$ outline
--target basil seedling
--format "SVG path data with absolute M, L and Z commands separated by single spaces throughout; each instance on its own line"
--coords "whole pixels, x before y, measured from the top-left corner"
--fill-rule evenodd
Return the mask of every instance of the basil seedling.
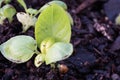
M 68 43 L 70 42 L 71 34 L 71 23 L 67 13 L 66 12 L 64 8 L 57 4 L 51 4 L 51 5 L 44 9 L 39 16 L 37 21 L 35 25 L 35 36 L 37 43 L 38 46 L 40 46 L 41 54 L 38 54 L 35 59 L 35 66 L 38 67 L 44 62 L 47 64 L 55 63 L 55 62 L 66 59 L 67 58 L 71 55 L 73 51 L 73 47 L 72 44 Z
M 68 17 L 68 12 L 60 5 L 56 3 L 51 3 L 50 6 L 48 6 L 42 10 L 41 14 L 39 16 L 37 21 L 35 25 L 35 34 L 36 42 L 32 37 L 28 36 L 24 36 L 24 35 L 14 37 L 10 39 L 6 42 L 0 45 L 0 50 L 4 57 L 5 57 L 9 60 L 16 63 L 22 63 L 27 61 L 31 58 L 34 53 L 37 53 L 37 55 L 35 58 L 34 63 L 36 67 L 38 67 L 44 62 L 48 65 L 67 58 L 72 55 L 73 49 L 73 47 L 71 43 L 70 44 L 71 32 L 71 27 L 70 14 Z M 21 12 L 22 15 L 25 15 L 25 17 L 24 16 L 20 17 L 23 19 L 17 19 L 22 22 L 25 18 L 28 18 L 28 20 L 25 22 L 22 23 L 24 24 L 28 23 L 33 25 L 32 20 L 29 19 L 29 18 L 30 14 L 25 14 L 26 13 Z M 24 0 L 18 0 L 22 5 L 25 9 L 26 11 L 30 12 L 32 13 L 31 14 L 35 14 L 37 12 L 31 9 L 28 9 L 23 1 Z M 40 48 L 41 52 L 41 53 L 37 51 L 37 46 Z M 34 12 L 31 12 L 32 10 Z M 27 29 L 29 28 L 24 28 Z M 18 14 L 17 16 L 19 16 Z M 30 22 L 32 23 L 29 23 Z
M 19 35 L 21 36 L 16 36 L 11 38 L 7 41 L 4 43 L 0 45 L 0 50 L 4 57 L 11 61 L 15 63 L 22 63 L 28 61 L 33 55 L 33 54 L 37 52 L 37 46 L 36 42 L 32 37 L 23 35 Z
M 1 8 L 0 9 L 0 24 L 3 24 L 3 20 L 7 18 L 9 21 L 10 22 L 12 22 L 13 18 L 13 17 L 16 13 L 16 9 L 11 5 L 7 4 L 5 5 Z

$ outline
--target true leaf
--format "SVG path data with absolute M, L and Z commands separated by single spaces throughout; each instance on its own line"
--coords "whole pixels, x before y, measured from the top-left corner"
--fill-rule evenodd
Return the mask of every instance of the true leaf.
M 13 62 L 18 63 L 22 63 L 28 61 L 33 55 L 36 51 L 37 50 L 37 46 L 36 42 L 32 37 L 23 35 L 19 35 L 21 36 L 16 36 L 11 38 L 7 41 L 4 43 L 0 45 L 0 50 L 4 57 Z
M 61 42 L 67 42 L 67 44 L 70 40 L 71 36 L 71 29 L 70 22 L 68 16 L 68 15 L 64 9 L 58 5 L 56 4 L 50 4 L 52 5 L 48 7 L 43 11 L 42 12 L 39 16 L 37 21 L 35 25 L 35 37 L 37 41 L 37 44 L 40 45 L 43 40 L 48 37 L 52 37 L 56 40 L 54 41 Z
M 17 0 L 19 3 L 20 4 L 24 7 L 25 11 L 27 11 L 27 7 L 24 1 L 25 0 Z
M 67 58 L 71 55 L 73 51 L 73 47 L 72 44 L 68 43 L 60 42 L 55 43 L 52 47 L 49 48 L 46 54 L 45 58 L 46 64 L 55 63 L 57 61 L 63 60 Z
M 13 20 L 13 16 L 15 15 L 16 11 L 16 9 L 12 6 L 8 4 L 4 6 L 3 7 L 3 15 L 7 18 L 8 18 L 10 22 Z
M 28 8 L 27 11 L 27 13 L 34 15 L 35 14 L 38 12 L 37 10 L 32 8 Z

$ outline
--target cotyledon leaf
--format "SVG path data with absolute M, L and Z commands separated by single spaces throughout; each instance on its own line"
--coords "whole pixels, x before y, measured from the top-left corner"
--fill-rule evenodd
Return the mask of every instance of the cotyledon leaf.
M 52 37 L 56 40 L 54 41 L 61 42 L 65 42 L 69 43 L 71 36 L 71 27 L 69 19 L 66 12 L 63 8 L 56 4 L 51 4 L 51 6 L 50 6 L 43 11 L 39 16 L 37 21 L 35 25 L 35 37 L 38 45 L 40 45 L 43 40 L 48 37 Z
M 46 64 L 54 63 L 58 61 L 63 60 L 67 58 L 71 55 L 73 51 L 73 47 L 72 44 L 63 42 L 58 42 L 54 44 L 53 43 L 53 47 L 52 45 L 48 50 L 46 54 L 45 59 Z
M 33 55 L 37 49 L 37 45 L 35 40 L 31 37 L 30 36 L 20 35 L 21 36 L 16 36 L 11 38 L 7 41 L 4 43 L 0 45 L 0 50 L 3 56 L 7 59 L 15 63 L 22 63 L 28 61 Z

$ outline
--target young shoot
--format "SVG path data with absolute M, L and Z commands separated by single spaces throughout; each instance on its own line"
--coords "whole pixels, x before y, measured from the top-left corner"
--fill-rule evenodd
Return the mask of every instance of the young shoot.
M 21 32 L 26 32 L 30 27 L 35 25 L 36 19 L 37 21 L 36 17 L 30 16 L 30 15 L 23 12 L 19 12 L 18 14 L 17 12 L 17 17 L 18 21 L 22 23 L 22 25 L 23 31 Z
M 4 5 L 1 9 L 0 7 L 0 24 L 3 24 L 3 22 L 6 18 L 10 21 L 8 22 L 12 22 L 13 18 L 13 17 L 16 13 L 16 9 L 11 5 L 9 4 Z
M 50 6 L 48 6 L 42 10 L 41 14 L 39 16 L 37 21 L 35 25 L 35 36 L 37 43 L 38 46 L 40 46 L 41 53 L 36 56 L 34 63 L 36 67 L 38 67 L 44 62 L 47 64 L 45 65 L 56 63 L 58 61 L 59 61 L 63 60 L 67 58 L 71 55 L 72 55 L 73 49 L 73 47 L 71 43 L 70 44 L 71 32 L 71 24 L 70 19 L 65 9 L 59 5 L 54 3 L 55 4 L 50 4 Z
M 31 26 L 35 26 L 36 20 L 37 20 L 36 15 L 37 12 L 38 14 L 38 10 L 31 8 L 27 8 L 26 4 L 25 4 L 24 0 L 17 0 L 22 7 L 24 8 L 25 12 L 19 12 L 17 13 L 17 17 L 18 21 L 22 23 L 22 25 L 23 31 L 21 32 L 26 32 Z

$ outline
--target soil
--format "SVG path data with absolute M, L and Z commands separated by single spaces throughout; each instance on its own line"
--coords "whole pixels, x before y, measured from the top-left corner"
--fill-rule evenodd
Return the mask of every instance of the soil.
M 57 68 L 53 69 L 48 65 L 43 64 L 38 68 L 37 69 L 34 65 L 34 60 L 35 54 L 28 62 L 21 64 L 16 64 L 11 62 L 6 59 L 0 53 L 0 80 L 120 80 L 120 26 L 115 25 L 114 19 L 115 17 L 114 18 L 111 12 L 106 11 L 110 9 L 110 7 L 106 6 L 108 2 L 109 0 L 95 0 L 97 1 L 91 4 L 92 5 L 87 6 L 76 14 L 74 11 L 75 11 L 77 7 L 85 1 L 90 1 L 88 0 L 63 0 L 68 6 L 68 11 L 72 16 L 74 21 L 74 25 L 72 27 L 72 34 L 71 43 L 73 44 L 74 48 L 74 52 L 71 57 L 65 60 L 57 62 L 56 65 L 55 63 L 56 67 Z M 1 44 L 6 41 L 10 38 L 14 36 L 23 34 L 24 35 L 29 35 L 33 37 L 34 37 L 34 29 L 32 26 L 27 32 L 23 33 L 22 34 L 21 22 L 20 24 L 17 20 L 15 15 L 14 17 L 14 21 L 10 24 L 7 19 L 4 21 L 4 25 L 0 25 L 0 44 Z M 39 8 L 46 3 L 52 0 L 25 0 L 27 4 L 28 7 L 32 7 L 37 9 Z M 11 4 L 15 7 L 18 12 L 23 11 L 25 10 L 20 6 L 19 5 L 16 0 L 12 0 Z M 115 11 L 110 11 L 113 12 Z M 110 15 L 110 20 L 109 18 Z M 111 18 L 112 15 L 112 20 Z

